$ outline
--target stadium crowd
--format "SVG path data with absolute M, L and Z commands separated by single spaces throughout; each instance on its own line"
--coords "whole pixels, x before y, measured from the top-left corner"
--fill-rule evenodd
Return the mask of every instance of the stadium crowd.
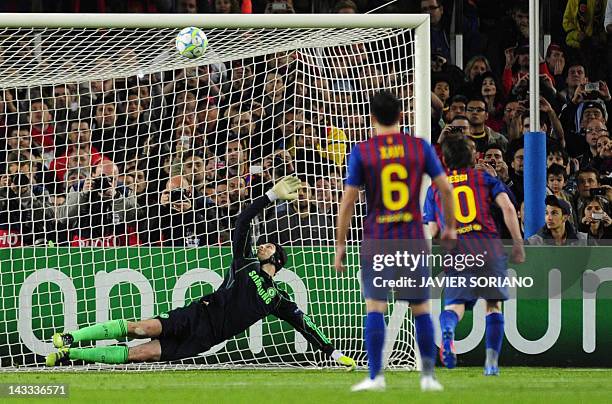
M 114 246 L 138 245 L 177 246 L 228 245 L 235 218 L 245 202 L 267 190 L 273 179 L 295 172 L 304 182 L 298 200 L 269 208 L 259 222 L 259 233 L 274 237 L 276 242 L 304 245 L 333 243 L 335 218 L 350 145 L 368 136 L 367 94 L 385 86 L 405 92 L 413 78 L 399 55 L 378 55 L 365 45 L 330 50 L 327 74 L 295 68 L 298 62 L 309 67 L 309 55 L 298 52 L 281 52 L 262 57 L 118 79 L 5 90 L 0 92 L 0 136 L 4 141 L 0 151 L 0 247 L 28 245 Z M 541 129 L 547 136 L 547 174 L 546 225 L 528 241 L 534 244 L 568 244 L 612 238 L 612 142 L 608 130 L 612 97 L 607 84 L 612 77 L 612 63 L 605 63 L 608 52 L 607 31 L 612 32 L 612 2 L 568 0 L 562 20 L 564 31 L 545 51 L 540 64 L 541 101 Z M 501 179 L 511 189 L 517 209 L 523 216 L 523 132 L 530 130 L 528 113 L 529 53 L 527 4 L 520 1 L 466 1 L 463 32 L 466 36 L 466 61 L 464 70 L 452 63 L 449 41 L 449 1 L 423 0 L 390 5 L 383 10 L 430 13 L 432 25 L 432 143 L 441 144 L 447 136 L 466 136 L 474 141 L 474 165 Z M 242 12 L 282 12 L 272 1 L 113 1 L 93 2 L 111 11 Z M 342 0 L 321 3 L 333 12 L 362 12 L 387 2 Z M 100 11 L 85 1 L 57 1 L 55 11 Z M 310 1 L 287 0 L 288 13 L 309 10 Z M 407 101 L 403 130 L 411 135 L 413 119 Z

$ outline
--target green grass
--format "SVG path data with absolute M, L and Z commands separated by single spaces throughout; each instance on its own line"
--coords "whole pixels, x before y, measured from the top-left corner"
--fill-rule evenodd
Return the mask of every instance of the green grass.
M 612 369 L 502 368 L 502 375 L 498 377 L 483 377 L 481 368 L 460 368 L 452 370 L 437 369 L 438 378 L 443 384 L 446 391 L 439 393 L 420 393 L 418 386 L 418 372 L 386 372 L 387 391 L 383 393 L 349 393 L 350 386 L 365 377 L 366 372 L 346 373 L 339 371 L 272 371 L 268 370 L 131 372 L 85 372 L 0 373 L 0 383 L 68 383 L 70 400 L 41 399 L 36 401 L 45 403 L 58 402 L 108 402 L 116 404 L 135 402 L 142 404 L 159 403 L 264 403 L 268 404 L 305 403 L 311 404 L 334 403 L 447 403 L 460 404 L 467 403 L 498 404 L 510 402 L 519 404 L 552 402 L 557 403 L 598 403 L 611 402 L 612 392 Z M 2 402 L 25 402 L 25 400 L 5 400 L 0 398 Z

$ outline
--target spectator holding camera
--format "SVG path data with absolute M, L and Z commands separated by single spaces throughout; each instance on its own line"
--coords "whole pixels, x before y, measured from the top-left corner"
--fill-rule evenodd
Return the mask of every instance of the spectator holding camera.
M 135 195 L 128 192 L 126 188 L 118 186 L 117 181 L 119 174 L 118 166 L 109 160 L 102 160 L 95 168 L 91 177 L 87 178 L 80 184 L 78 189 L 70 190 L 67 194 L 65 204 L 58 207 L 58 220 L 61 225 L 67 226 L 70 245 L 78 247 L 90 246 L 95 247 L 110 247 L 132 245 L 136 245 L 140 243 L 136 230 L 137 221 L 144 216 L 138 205 Z M 142 226 L 144 222 L 140 221 L 137 226 Z M 141 227 L 140 231 L 145 229 Z
M 571 157 L 576 157 L 586 153 L 589 148 L 584 135 L 584 130 L 591 121 L 596 120 L 600 121 L 605 125 L 608 118 L 607 108 L 604 102 L 599 99 L 595 99 L 599 96 L 599 92 L 586 92 L 585 85 L 580 85 L 575 92 L 573 100 L 565 105 L 560 117 L 561 124 L 565 130 L 566 147 Z M 609 92 L 605 85 L 605 91 L 609 98 Z
M 202 215 L 194 210 L 194 202 L 188 181 L 182 176 L 174 176 L 168 180 L 165 190 L 161 192 L 159 201 L 160 205 L 159 212 L 159 227 L 161 234 L 161 245 L 165 246 L 184 247 L 197 247 L 205 245 L 206 224 Z
M 612 239 L 612 220 L 610 216 L 610 204 L 606 198 L 599 196 L 592 196 L 585 200 L 583 216 L 581 223 L 580 230 L 588 234 L 589 238 L 598 240 L 603 239 Z
M 577 191 L 574 200 L 574 204 L 576 215 L 575 223 L 581 223 L 587 201 L 590 197 L 597 196 L 602 196 L 609 200 L 612 200 L 612 186 L 608 185 L 601 185 L 599 173 L 596 169 L 589 167 L 580 169 L 577 174 Z

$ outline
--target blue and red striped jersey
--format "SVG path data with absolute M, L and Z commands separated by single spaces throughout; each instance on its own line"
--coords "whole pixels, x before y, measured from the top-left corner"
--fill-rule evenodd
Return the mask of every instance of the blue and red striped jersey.
M 422 177 L 425 173 L 434 178 L 444 173 L 441 163 L 430 145 L 422 139 L 413 137 L 400 133 L 376 136 L 354 146 L 350 154 L 345 184 L 353 186 L 366 186 L 367 213 L 364 223 L 364 239 L 420 239 L 424 238 L 420 204 L 420 192 Z
M 456 170 L 448 170 L 448 181 L 453 185 L 453 193 L 455 205 L 455 217 L 457 221 L 457 232 L 459 240 L 471 240 L 464 243 L 466 249 L 475 252 L 481 252 L 485 249 L 490 249 L 497 244 L 480 243 L 476 240 L 486 240 L 499 239 L 499 233 L 491 209 L 495 199 L 500 193 L 507 193 L 507 189 L 504 184 L 484 171 L 471 168 Z M 442 205 L 439 192 L 434 185 L 428 189 L 424 209 L 424 215 L 426 223 L 435 221 L 440 229 L 444 229 L 444 218 L 442 212 Z

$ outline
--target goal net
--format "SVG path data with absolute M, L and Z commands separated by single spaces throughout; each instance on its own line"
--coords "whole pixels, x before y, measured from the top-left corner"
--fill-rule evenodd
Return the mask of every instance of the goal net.
M 390 89 L 403 101 L 402 129 L 411 134 L 428 124 L 415 119 L 415 91 L 428 98 L 427 71 L 419 71 L 418 51 L 427 57 L 428 40 L 415 46 L 416 16 L 384 16 L 384 28 L 377 28 L 372 16 L 359 16 L 346 22 L 360 28 L 334 28 L 327 16 L 282 16 L 283 20 L 234 16 L 229 21 L 214 15 L 215 24 L 234 28 L 203 27 L 210 41 L 206 54 L 198 60 L 181 59 L 173 47 L 174 36 L 183 26 L 201 26 L 211 19 L 206 16 L 157 18 L 168 27 L 134 27 L 152 16 L 97 16 L 92 24 L 88 16 L 59 16 L 49 28 L 43 17 L 34 15 L 22 22 L 6 16 L 0 36 L 0 134 L 6 140 L 1 159 L 0 220 L 0 254 L 2 294 L 0 298 L 0 360 L 3 369 L 38 368 L 53 349 L 50 339 L 54 332 L 75 329 L 111 319 L 141 320 L 183 305 L 218 288 L 231 261 L 230 241 L 236 216 L 245 205 L 271 187 L 273 180 L 294 173 L 304 182 L 298 201 L 272 204 L 253 224 L 254 242 L 276 241 L 288 248 L 290 264 L 275 278 L 334 345 L 366 366 L 361 326 L 365 314 L 358 279 L 358 244 L 365 203 L 360 199 L 349 239 L 348 275 L 338 276 L 333 271 L 334 228 L 350 146 L 369 137 L 368 98 L 375 90 Z M 286 324 L 270 316 L 232 339 L 196 357 L 177 362 L 172 366 L 278 366 L 317 367 L 334 365 Z M 416 359 L 413 326 L 407 306 L 397 304 L 389 309 L 386 351 L 389 367 L 414 368 Z M 97 341 L 98 345 L 117 343 L 138 345 L 141 341 Z M 421 100 L 420 108 L 429 116 L 429 106 Z M 147 370 L 166 365 L 135 365 Z

